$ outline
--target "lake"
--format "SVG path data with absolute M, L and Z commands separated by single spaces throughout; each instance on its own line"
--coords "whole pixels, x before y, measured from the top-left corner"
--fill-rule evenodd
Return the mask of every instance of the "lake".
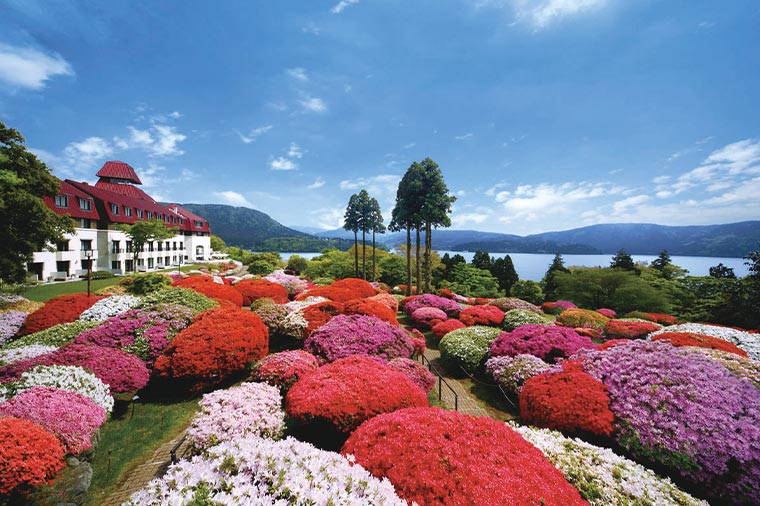
M 732 268 L 738 277 L 746 276 L 749 272 L 743 258 L 679 256 L 672 256 L 670 260 L 673 264 L 688 270 L 689 274 L 695 276 L 708 276 L 710 267 L 723 263 L 726 266 Z M 492 258 L 498 258 L 510 255 L 520 279 L 540 281 L 554 258 L 553 254 L 503 253 L 489 253 Z M 564 262 L 567 267 L 574 266 L 594 267 L 596 266 L 609 267 L 613 254 L 599 255 L 563 255 Z M 458 254 L 462 255 L 468 262 L 472 261 L 475 252 L 459 252 L 442 250 L 437 252 L 442 256 L 447 252 L 451 256 Z M 654 255 L 631 255 L 635 262 L 644 263 L 650 263 L 658 257 Z M 279 253 L 283 260 L 287 261 L 291 255 L 297 254 L 307 259 L 320 255 L 320 253 L 290 253 Z

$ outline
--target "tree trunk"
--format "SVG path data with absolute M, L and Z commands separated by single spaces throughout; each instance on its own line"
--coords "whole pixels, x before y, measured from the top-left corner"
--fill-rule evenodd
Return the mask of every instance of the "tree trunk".
M 432 227 L 430 222 L 426 222 L 425 254 L 424 262 L 425 270 L 425 287 L 424 289 L 425 293 L 431 293 L 431 254 L 432 244 L 431 231 Z
M 376 282 L 376 253 L 375 249 L 376 245 L 375 238 L 375 231 L 373 228 L 372 235 L 372 276 L 371 280 Z
M 419 294 L 421 286 L 421 274 L 420 251 L 420 228 L 418 224 L 415 230 L 416 230 L 416 259 L 415 257 L 416 265 L 416 288 L 415 293 Z
M 359 231 L 354 231 L 354 235 L 355 239 L 354 241 L 355 259 L 355 277 L 357 278 L 359 277 L 358 258 L 358 239 L 357 232 Z
M 367 278 L 366 265 L 366 234 L 365 230 L 362 230 L 362 279 L 366 280 Z
M 412 276 L 411 253 L 411 226 L 407 224 L 407 247 L 406 251 L 407 267 L 407 283 L 406 296 L 411 296 Z

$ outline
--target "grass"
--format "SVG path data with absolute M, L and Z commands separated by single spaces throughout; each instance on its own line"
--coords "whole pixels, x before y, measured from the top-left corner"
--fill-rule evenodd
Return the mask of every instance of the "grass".
M 51 283 L 38 285 L 30 288 L 21 294 L 29 300 L 40 302 L 44 302 L 57 296 L 75 293 L 87 293 L 87 280 Z M 105 287 L 118 284 L 122 278 L 118 277 L 103 279 L 91 280 L 91 294 L 97 290 Z
M 113 493 L 124 479 L 129 476 L 135 467 L 147 461 L 159 446 L 179 434 L 188 424 L 192 416 L 198 409 L 198 399 L 163 403 L 153 402 L 134 402 L 134 412 L 132 405 L 122 405 L 121 412 L 115 413 L 107 423 L 101 428 L 99 444 L 92 460 L 93 473 L 92 482 L 84 506 L 97 506 Z

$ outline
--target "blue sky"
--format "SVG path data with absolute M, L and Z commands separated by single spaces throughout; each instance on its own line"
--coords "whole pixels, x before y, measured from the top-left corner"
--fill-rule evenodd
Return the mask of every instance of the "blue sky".
M 0 0 L 0 120 L 24 133 L 29 147 L 51 166 L 58 177 L 90 181 L 105 160 L 120 159 L 136 168 L 150 194 L 165 201 L 242 205 L 261 210 L 286 225 L 338 228 L 349 196 L 365 187 L 380 203 L 389 218 L 399 180 L 411 162 L 429 156 L 440 165 L 449 188 L 458 198 L 452 214 L 453 228 L 528 234 L 608 222 L 642 222 L 678 225 L 725 223 L 760 218 L 760 4 L 755 0 L 425 0 L 49 2 Z

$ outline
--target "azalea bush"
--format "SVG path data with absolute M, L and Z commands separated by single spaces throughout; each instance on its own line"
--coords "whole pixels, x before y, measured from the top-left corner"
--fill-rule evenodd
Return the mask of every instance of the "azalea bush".
M 447 314 L 442 310 L 434 307 L 420 307 L 414 311 L 411 315 L 412 320 L 419 325 L 434 325 L 446 321 L 448 318 Z
M 43 306 L 44 306 L 44 303 L 35 301 L 31 301 L 19 295 L 5 294 L 0 294 L 0 313 L 11 311 L 19 311 L 28 314 L 32 313 Z
M 626 313 L 626 317 L 631 318 L 638 318 L 646 320 L 657 323 L 663 325 L 672 325 L 676 324 L 677 320 L 676 318 L 670 315 L 659 313 L 636 311 Z
M 487 417 L 476 417 L 442 409 L 425 407 L 404 409 L 377 416 L 361 425 L 348 439 L 340 453 L 354 456 L 357 463 L 366 468 L 375 476 L 388 478 L 402 498 L 424 505 L 480 506 L 490 504 L 540 504 L 565 506 L 587 504 L 542 453 L 505 424 Z
M 308 281 L 306 280 L 290 274 L 286 274 L 284 270 L 277 270 L 263 277 L 263 279 L 280 285 L 284 288 L 289 296 L 295 296 L 301 293 L 307 289 L 309 285 Z
M 259 299 L 266 298 L 273 300 L 276 304 L 282 304 L 289 301 L 287 289 L 280 284 L 266 279 L 251 279 L 238 282 L 234 285 L 234 289 L 241 293 L 243 300 L 241 305 L 250 306 L 252 302 Z
M 16 335 L 18 333 L 27 317 L 27 313 L 19 311 L 8 311 L 0 313 L 0 347 L 4 346 L 12 340 Z
M 504 311 L 497 307 L 492 305 L 480 305 L 476 306 L 473 306 L 460 311 L 459 318 L 466 326 L 480 325 L 491 326 L 500 326 L 504 318 Z
M 163 506 L 167 504 L 211 504 L 222 506 L 293 504 L 407 506 L 406 502 L 399 498 L 388 481 L 376 478 L 360 466 L 336 453 L 318 449 L 309 444 L 289 438 L 279 441 L 255 438 L 245 438 L 240 440 L 226 442 L 208 449 L 204 455 L 172 465 L 163 477 L 152 481 L 133 495 L 125 505 L 130 506 Z
M 23 336 L 10 343 L 5 346 L 6 349 L 19 348 L 35 345 L 45 346 L 60 347 L 74 341 L 75 338 L 84 331 L 97 327 L 101 322 L 84 322 L 76 321 L 72 322 L 56 325 L 45 330 Z
M 651 333 L 661 329 L 663 327 L 657 323 L 646 321 L 633 321 L 621 319 L 612 319 L 607 322 L 605 326 L 605 334 L 608 339 L 642 339 Z
M 63 446 L 64 452 L 77 455 L 91 448 L 92 440 L 100 426 L 106 422 L 106 411 L 88 397 L 78 393 L 45 386 L 36 386 L 22 392 L 6 402 L 0 403 L 0 416 L 10 416 L 25 419 L 35 423 L 44 428 L 57 437 Z
M 506 356 L 492 357 L 485 362 L 486 371 L 501 388 L 507 393 L 517 398 L 526 381 L 531 378 L 548 371 L 551 366 L 539 358 L 532 355 L 524 354 L 512 357 Z
M 280 334 L 298 339 L 304 339 L 308 328 L 309 322 L 304 315 L 304 310 L 295 310 L 286 315 L 281 321 L 277 329 Z
M 550 314 L 558 315 L 562 313 L 564 310 L 569 309 L 578 308 L 575 304 L 569 301 L 559 300 L 561 301 L 548 301 L 543 303 L 540 307 L 543 312 Z
M 432 334 L 440 340 L 447 334 L 451 331 L 467 327 L 466 325 L 459 320 L 454 318 L 435 324 L 432 328 Z
M 593 343 L 589 337 L 580 335 L 572 329 L 566 327 L 528 324 L 519 327 L 511 332 L 505 332 L 500 334 L 490 347 L 491 356 L 516 356 L 522 354 L 530 354 L 538 357 L 546 362 L 553 363 L 560 358 L 567 358 L 580 349 L 594 347 Z
M 197 291 L 187 288 L 171 288 L 171 287 L 153 292 L 142 297 L 142 301 L 137 308 L 144 308 L 160 304 L 178 304 L 190 308 L 195 315 L 220 305 L 210 298 Z
M 328 286 L 320 286 L 306 291 L 297 296 L 295 300 L 302 300 L 308 297 L 324 297 L 332 301 L 344 303 L 353 299 L 370 297 L 375 295 L 376 291 L 368 281 L 355 278 L 345 278 L 334 282 Z
M 11 397 L 36 386 L 47 386 L 77 393 L 88 397 L 108 413 L 113 410 L 114 400 L 109 391 L 109 386 L 102 381 L 92 373 L 79 366 L 54 365 L 52 366 L 38 366 L 22 373 L 19 380 L 8 385 L 6 392 Z
M 45 305 L 27 317 L 21 332 L 22 335 L 35 333 L 49 328 L 62 323 L 72 322 L 78 319 L 82 312 L 89 308 L 104 297 L 93 295 L 88 296 L 83 293 L 77 293 L 58 296 L 47 301 Z
M 663 332 L 652 336 L 651 341 L 665 340 L 674 346 L 678 347 L 685 346 L 691 346 L 714 349 L 736 354 L 743 357 L 748 357 L 746 352 L 732 343 L 719 338 L 697 333 L 687 332 Z
M 414 351 L 414 345 L 409 335 L 401 329 L 387 322 L 371 316 L 355 315 L 340 315 L 333 318 L 327 323 L 313 332 L 304 342 L 304 349 L 314 355 L 322 362 L 332 362 L 338 359 L 352 355 L 365 355 L 376 357 L 385 362 L 397 357 L 410 357 Z
M 529 324 L 546 325 L 553 325 L 554 321 L 552 318 L 540 312 L 535 312 L 530 310 L 520 309 L 512 309 L 505 312 L 501 325 L 504 330 L 511 331 L 523 325 Z
M 65 465 L 63 447 L 55 436 L 40 426 L 30 421 L 12 417 L 0 416 L 0 470 L 0 498 L 14 494 L 26 494 L 34 488 L 51 482 L 55 476 Z
M 89 308 L 82 312 L 78 319 L 82 321 L 93 321 L 102 322 L 112 317 L 126 312 L 138 305 L 141 301 L 139 297 L 128 295 L 114 295 L 98 301 Z
M 301 423 L 321 422 L 326 423 L 341 432 L 349 433 L 366 420 L 374 416 L 406 407 L 428 405 L 426 393 L 403 373 L 365 356 L 358 355 L 339 359 L 318 369 L 299 380 L 288 392 L 286 398 L 286 411 L 288 415 Z
M 302 316 L 307 322 L 307 326 L 303 333 L 303 337 L 308 337 L 312 332 L 325 324 L 337 315 L 342 314 L 344 306 L 341 302 L 327 301 L 308 306 L 301 311 Z
M 234 441 L 251 436 L 273 439 L 281 438 L 285 429 L 285 414 L 281 407 L 282 399 L 278 388 L 264 383 L 254 383 L 248 382 L 226 389 L 205 394 L 199 403 L 200 411 L 194 415 L 187 433 L 196 451 L 204 450 L 224 441 Z
M 406 298 L 400 302 L 400 308 L 408 315 L 412 315 L 415 310 L 422 307 L 431 307 L 439 309 L 445 312 L 451 316 L 459 312 L 460 307 L 458 303 L 450 299 L 432 294 L 423 294 Z
M 577 308 L 570 308 L 561 312 L 557 317 L 557 324 L 572 328 L 589 328 L 595 330 L 600 335 L 609 319 L 605 316 L 595 311 Z
M 362 298 L 360 299 L 353 299 L 346 302 L 343 306 L 343 313 L 349 315 L 356 314 L 375 317 L 392 324 L 398 326 L 398 322 L 396 316 L 396 312 L 379 300 L 371 298 Z
M 600 308 L 595 311 L 597 312 L 608 318 L 613 319 L 617 318 L 617 314 L 614 310 L 607 308 Z
M 0 366 L 4 366 L 16 362 L 33 358 L 53 352 L 58 348 L 53 346 L 35 345 L 31 345 L 15 348 L 0 349 Z
M 723 365 L 729 372 L 740 378 L 746 379 L 753 383 L 760 390 L 760 362 L 758 361 L 743 357 L 734 353 L 708 348 L 695 348 L 693 351 L 709 357 Z
M 208 310 L 198 316 L 195 322 L 177 334 L 170 344 L 157 359 L 154 366 L 157 373 L 163 377 L 182 378 L 192 381 L 195 389 L 225 381 L 231 374 L 244 370 L 251 362 L 267 355 L 269 339 L 268 330 L 259 317 L 252 312 L 235 307 L 221 307 Z
M 388 293 L 379 293 L 371 297 L 370 296 L 368 300 L 378 301 L 388 307 L 394 314 L 398 312 L 399 308 L 399 303 L 398 299 L 394 296 Z
M 173 285 L 175 287 L 192 289 L 212 299 L 218 299 L 227 300 L 239 307 L 243 305 L 243 295 L 236 289 L 226 284 L 216 282 L 211 276 L 197 275 L 185 278 L 174 282 Z
M 500 333 L 500 329 L 486 326 L 472 326 L 450 332 L 445 335 L 440 342 L 439 347 L 441 355 L 441 360 L 446 367 L 454 371 L 462 369 L 469 373 L 474 373 L 484 362 L 488 354 L 489 348 Z
M 397 370 L 403 373 L 416 384 L 425 390 L 425 392 L 430 392 L 435 385 L 436 377 L 421 363 L 413 359 L 399 357 L 393 359 L 388 362 L 388 366 Z
M 678 488 L 670 479 L 661 477 L 649 469 L 633 461 L 616 454 L 611 450 L 593 445 L 576 438 L 569 438 L 556 431 L 545 429 L 509 424 L 513 429 L 542 451 L 549 461 L 562 472 L 567 480 L 578 489 L 580 495 L 592 505 L 597 506 L 653 505 L 662 506 L 709 506 L 707 502 L 696 498 Z
M 289 350 L 268 355 L 257 362 L 253 368 L 251 376 L 254 380 L 264 382 L 279 387 L 284 394 L 301 378 L 307 374 L 317 369 L 319 365 L 317 358 L 313 355 L 303 350 Z
M 517 309 L 537 313 L 542 313 L 541 308 L 527 301 L 513 297 L 503 297 L 494 299 L 489 302 L 490 305 L 497 307 L 506 313 L 511 310 Z
M 260 317 L 271 333 L 278 333 L 283 320 L 289 313 L 288 308 L 282 305 L 274 303 L 271 299 L 258 299 L 259 304 L 253 304 L 250 310 Z
M 705 335 L 729 341 L 745 351 L 749 357 L 760 362 L 760 334 L 748 332 L 738 329 L 715 325 L 692 323 L 685 323 L 671 326 L 665 329 L 650 334 L 650 338 L 659 333 L 666 332 L 688 332 Z
M 617 442 L 637 458 L 650 460 L 689 480 L 719 503 L 756 504 L 760 501 L 760 444 L 760 390 L 750 381 L 731 372 L 722 363 L 689 348 L 677 348 L 666 342 L 633 341 L 601 351 L 586 350 L 581 355 L 584 370 L 604 383 L 609 391 L 611 409 L 616 417 Z

